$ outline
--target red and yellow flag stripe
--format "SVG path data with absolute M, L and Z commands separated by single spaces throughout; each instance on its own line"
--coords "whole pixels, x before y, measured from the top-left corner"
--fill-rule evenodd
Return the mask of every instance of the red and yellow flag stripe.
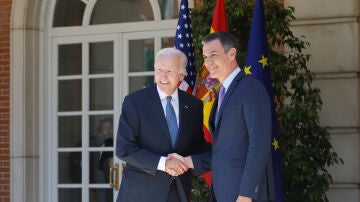
M 204 110 L 203 108 L 204 116 L 203 128 L 205 140 L 212 143 L 212 138 L 210 134 L 208 123 L 210 112 L 216 97 L 216 92 L 219 87 L 219 82 L 215 79 L 209 77 L 209 73 L 204 64 L 200 71 L 199 78 L 196 91 L 196 96 L 202 100 L 204 104 Z M 212 22 L 210 33 L 221 31 L 228 31 L 228 27 L 224 0 L 217 0 Z M 211 177 L 209 172 L 203 175 L 206 182 L 210 185 L 211 183 Z

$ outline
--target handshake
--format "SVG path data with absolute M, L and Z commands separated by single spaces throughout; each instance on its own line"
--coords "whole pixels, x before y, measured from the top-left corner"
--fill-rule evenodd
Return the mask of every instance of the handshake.
M 174 176 L 178 176 L 182 174 L 188 170 L 188 169 L 192 169 L 194 168 L 191 156 L 184 157 L 176 153 L 173 153 L 168 155 L 165 163 L 165 170 L 169 175 Z

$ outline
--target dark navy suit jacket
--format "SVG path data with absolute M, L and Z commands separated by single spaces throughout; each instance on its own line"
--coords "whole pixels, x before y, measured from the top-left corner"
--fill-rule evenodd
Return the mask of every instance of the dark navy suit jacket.
M 157 170 L 160 157 L 175 152 L 183 156 L 186 156 L 207 150 L 209 150 L 209 145 L 205 142 L 202 131 L 203 123 L 203 105 L 202 101 L 178 89 L 179 99 L 179 133 L 174 148 L 172 144 L 160 98 L 155 84 L 154 86 L 139 90 L 125 97 L 122 108 L 117 135 L 116 146 L 116 155 L 127 163 L 124 172 L 117 200 L 117 202 L 129 202 L 142 201 L 165 202 L 167 198 L 170 185 L 171 176 L 164 172 Z M 189 171 L 179 176 L 176 181 L 178 186 L 182 186 L 189 200 L 189 196 L 191 192 L 192 173 Z
M 258 80 L 244 75 L 242 70 L 234 79 L 227 90 L 221 106 L 218 113 L 218 122 L 215 123 L 217 104 L 216 100 L 211 111 L 209 122 L 210 131 L 214 139 L 212 150 L 212 157 L 211 164 L 213 188 L 217 202 L 234 202 L 239 195 L 250 197 L 255 200 L 263 201 L 267 201 L 273 198 L 273 179 L 271 159 L 271 112 L 270 99 L 266 90 L 262 83 Z M 203 172 L 206 168 L 204 162 L 204 158 L 199 158 L 195 155 L 193 159 L 196 173 Z

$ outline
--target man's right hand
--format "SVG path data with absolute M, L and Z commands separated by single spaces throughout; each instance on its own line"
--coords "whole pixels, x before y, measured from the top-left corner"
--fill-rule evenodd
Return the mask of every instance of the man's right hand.
M 180 160 L 176 158 L 169 158 L 169 156 L 166 160 L 165 165 L 165 170 L 169 175 L 174 176 L 178 176 L 182 174 L 188 170 L 188 167 Z
M 174 158 L 180 160 L 189 170 L 189 168 L 193 169 L 194 167 L 193 162 L 191 156 L 184 157 L 176 153 L 171 153 L 173 154 L 169 154 L 167 158 L 170 159 Z

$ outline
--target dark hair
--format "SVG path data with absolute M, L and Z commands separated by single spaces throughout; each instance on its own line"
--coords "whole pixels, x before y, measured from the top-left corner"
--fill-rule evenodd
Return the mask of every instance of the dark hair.
M 231 48 L 235 48 L 236 50 L 236 55 L 238 55 L 239 51 L 238 44 L 236 39 L 235 36 L 234 36 L 228 32 L 213 32 L 215 33 L 211 33 L 205 36 L 202 41 L 202 45 L 203 45 L 210 42 L 215 40 L 219 40 L 225 51 L 226 52 L 228 52 Z
M 107 118 L 105 118 L 101 120 L 100 121 L 97 128 L 97 132 L 101 132 L 103 125 L 107 122 L 111 123 L 112 126 L 113 124 L 113 119 L 109 117 Z

